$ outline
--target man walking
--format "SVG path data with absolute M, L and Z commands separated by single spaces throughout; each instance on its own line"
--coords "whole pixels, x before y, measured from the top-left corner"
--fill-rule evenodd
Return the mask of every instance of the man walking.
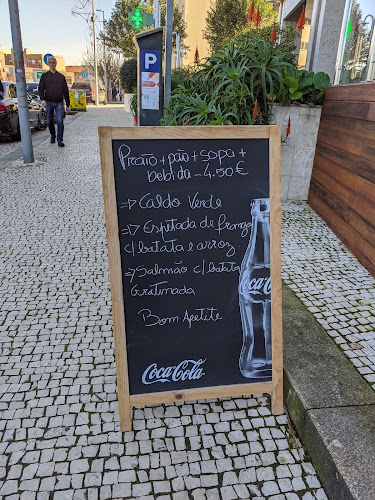
M 55 143 L 56 139 L 56 132 L 54 124 L 54 114 L 56 114 L 57 130 L 57 138 L 58 146 L 64 147 L 63 136 L 64 126 L 63 122 L 64 112 L 64 106 L 63 99 L 65 98 L 68 113 L 70 110 L 70 103 L 68 87 L 64 76 L 56 70 L 57 60 L 53 57 L 49 57 L 48 60 L 49 71 L 42 74 L 39 84 L 39 95 L 43 105 L 46 109 L 47 115 L 47 122 L 51 136 L 50 143 Z
M 117 101 L 117 91 L 116 87 L 113 87 L 112 90 L 112 101 L 115 102 Z

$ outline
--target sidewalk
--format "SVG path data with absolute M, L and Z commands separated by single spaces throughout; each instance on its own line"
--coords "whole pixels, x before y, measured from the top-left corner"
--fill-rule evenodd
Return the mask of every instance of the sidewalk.
M 295 442 L 284 415 L 275 418 L 270 414 L 268 397 L 264 396 L 233 398 L 140 408 L 133 410 L 133 432 L 119 432 L 108 267 L 97 131 L 99 125 L 123 126 L 132 124 L 132 118 L 117 105 L 98 108 L 92 108 L 66 127 L 63 150 L 45 141 L 35 149 L 36 165 L 24 166 L 21 159 L 0 172 L 2 208 L 0 212 L 1 271 L 0 302 L 1 383 L 0 414 L 0 497 L 9 500 L 140 498 L 151 500 L 157 498 L 178 500 L 223 499 L 323 500 L 327 498 L 308 458 L 304 458 L 300 442 Z M 332 335 L 355 354 L 367 376 L 374 372 L 372 321 L 373 296 L 368 290 L 373 281 L 327 229 L 317 216 L 304 205 L 287 205 L 284 214 L 284 278 Z M 332 296 L 325 291 L 329 269 L 336 288 Z M 318 258 L 325 244 L 327 249 L 327 262 Z M 349 286 L 354 277 L 359 284 L 356 294 Z M 314 254 L 314 236 L 321 238 Z M 347 304 L 338 299 L 340 291 Z M 337 290 L 345 283 L 349 289 Z M 321 268 L 320 282 L 315 277 Z M 341 317 L 346 306 L 345 322 Z
M 4 168 L 10 163 L 16 160 L 22 156 L 22 145 L 21 141 L 15 141 L 7 142 L 3 141 L 5 142 L 0 143 L 0 171 Z M 50 135 L 48 128 L 46 130 L 42 131 L 33 130 L 31 135 L 33 147 L 34 148 L 51 136 Z M 79 113 L 67 115 L 63 122 L 65 126 L 69 125 L 74 119 L 78 118 Z
M 375 389 L 375 280 L 370 274 L 346 248 L 312 209 L 305 204 L 287 203 L 283 205 L 282 226 L 282 276 L 284 281 L 313 315 L 327 333 L 343 351 L 366 381 Z
M 283 277 L 289 288 L 285 287 L 283 295 L 284 355 L 284 401 L 294 425 L 303 443 L 307 449 L 330 498 L 344 500 L 373 500 L 375 496 L 375 378 L 374 374 L 375 362 L 375 280 L 359 263 L 313 211 L 304 204 L 290 203 L 283 206 Z M 303 308 L 297 297 L 304 303 L 307 309 Z

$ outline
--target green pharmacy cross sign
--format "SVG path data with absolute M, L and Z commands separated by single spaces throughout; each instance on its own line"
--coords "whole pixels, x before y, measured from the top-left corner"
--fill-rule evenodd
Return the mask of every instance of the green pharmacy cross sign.
M 139 8 L 133 8 L 133 10 L 132 11 L 128 13 L 128 22 L 137 29 L 141 29 L 145 26 L 152 26 L 153 24 L 153 14 L 145 13 L 144 13 L 143 9 Z

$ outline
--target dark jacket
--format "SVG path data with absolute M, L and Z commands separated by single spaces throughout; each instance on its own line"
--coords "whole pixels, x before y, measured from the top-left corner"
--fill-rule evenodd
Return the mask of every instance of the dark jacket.
M 70 103 L 68 87 L 64 75 L 56 71 L 55 74 L 49 71 L 42 74 L 39 84 L 39 95 L 41 100 L 45 100 L 48 102 L 53 102 L 55 103 L 62 102 L 65 97 L 66 106 L 69 107 Z

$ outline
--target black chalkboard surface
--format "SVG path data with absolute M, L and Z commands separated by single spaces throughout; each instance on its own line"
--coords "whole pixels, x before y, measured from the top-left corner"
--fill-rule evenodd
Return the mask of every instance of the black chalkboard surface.
M 155 393 L 272 381 L 270 234 L 269 210 L 270 192 L 270 127 L 253 127 L 268 131 L 252 137 L 248 127 L 221 127 L 216 129 L 231 129 L 227 137 L 205 137 L 204 133 L 193 134 L 194 128 L 202 131 L 203 127 L 188 127 L 183 130 L 188 137 L 181 137 L 181 127 L 175 127 L 180 133 L 174 138 L 170 131 L 165 138 L 161 137 L 163 128 L 158 128 L 157 139 L 142 129 L 143 137 L 138 137 L 133 130 L 126 138 L 111 137 L 112 160 L 125 318 L 129 396 Z M 237 136 L 233 131 L 238 128 L 243 132 Z
M 140 140 L 113 141 L 113 153 L 125 307 L 130 387 L 131 394 L 169 390 L 230 384 L 249 383 L 239 370 L 239 356 L 242 344 L 242 332 L 238 293 L 240 268 L 249 241 L 251 220 L 250 207 L 252 199 L 269 198 L 269 145 L 267 139 L 229 140 L 224 141 L 215 139 L 208 144 L 203 140 L 185 140 L 152 141 Z M 198 378 L 173 381 L 173 370 L 182 362 L 187 361 L 185 369 L 192 369 L 195 362 L 203 374 Z M 151 377 L 153 367 L 158 370 L 163 367 L 172 367 L 170 375 Z

